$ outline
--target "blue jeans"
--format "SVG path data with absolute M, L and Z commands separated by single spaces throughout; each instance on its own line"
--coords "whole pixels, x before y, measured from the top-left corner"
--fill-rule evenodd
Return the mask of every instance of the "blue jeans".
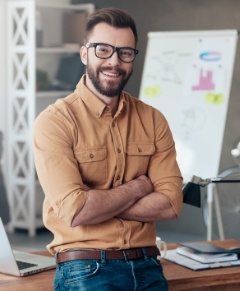
M 150 291 L 168 291 L 168 284 L 166 278 L 164 277 L 162 267 L 159 260 L 155 257 L 146 257 L 142 259 L 132 260 L 104 260 L 104 258 L 101 260 L 75 260 L 57 264 L 57 267 L 54 280 L 54 291 L 61 291 L 68 290 L 87 291 L 141 291 L 145 290 Z

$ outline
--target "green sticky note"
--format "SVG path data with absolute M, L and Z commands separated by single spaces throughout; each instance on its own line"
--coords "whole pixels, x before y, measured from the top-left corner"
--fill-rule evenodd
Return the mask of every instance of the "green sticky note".
M 152 96 L 156 96 L 160 94 L 160 87 L 158 86 L 148 86 L 144 88 L 144 95 L 147 96 L 151 97 Z
M 218 104 L 222 104 L 224 101 L 224 97 L 223 93 L 218 93 L 218 94 L 210 92 L 208 92 L 204 99 L 204 101 L 209 102 L 207 103 Z

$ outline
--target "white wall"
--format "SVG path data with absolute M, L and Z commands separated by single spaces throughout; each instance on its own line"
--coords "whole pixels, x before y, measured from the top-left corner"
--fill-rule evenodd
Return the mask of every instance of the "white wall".
M 5 65 L 5 42 L 6 44 L 5 35 L 5 26 L 6 28 L 5 21 L 5 12 L 4 14 L 5 6 L 5 0 L 0 0 L 0 49 L 0 62 L 1 66 L 0 73 L 0 130 L 2 131 L 5 127 L 5 109 L 6 105 L 5 90 L 5 78 L 6 74 Z
M 6 81 L 6 66 L 5 59 L 6 61 L 5 52 L 6 36 L 5 31 L 6 31 L 5 10 L 5 0 L 0 0 L 0 131 L 2 131 L 5 139 L 5 137 L 6 129 L 5 131 L 6 123 L 6 111 L 5 109 L 7 105 L 6 102 L 6 85 L 5 87 Z M 3 156 L 3 161 L 5 160 L 5 156 Z M 4 143 L 4 148 L 6 148 L 5 144 Z M 6 141 L 6 139 L 3 140 Z

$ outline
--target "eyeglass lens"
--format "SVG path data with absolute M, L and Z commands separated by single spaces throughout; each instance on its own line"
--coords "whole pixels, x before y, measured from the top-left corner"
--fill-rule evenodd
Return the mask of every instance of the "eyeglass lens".
M 115 48 L 111 46 L 106 44 L 97 44 L 95 47 L 95 52 L 97 57 L 105 59 L 111 57 L 115 51 L 116 50 L 117 50 L 118 56 L 123 62 L 131 62 L 134 60 L 135 56 L 135 50 L 130 48 L 121 48 L 113 49 Z

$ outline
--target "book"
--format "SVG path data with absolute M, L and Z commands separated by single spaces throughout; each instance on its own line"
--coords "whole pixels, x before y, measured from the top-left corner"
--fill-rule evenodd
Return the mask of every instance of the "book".
M 233 251 L 231 250 L 222 248 L 214 245 L 210 243 L 205 243 L 191 242 L 189 243 L 178 243 L 182 246 L 190 248 L 199 252 L 206 253 L 216 254 L 221 253 L 232 253 Z
M 174 250 L 168 250 L 166 255 L 163 259 L 168 260 L 182 266 L 195 271 L 198 271 L 210 269 L 222 268 L 234 266 L 239 266 L 240 264 L 240 260 L 237 260 L 225 262 L 207 263 L 202 263 L 189 258 L 182 255 L 178 254 L 176 249 L 172 249 Z
M 238 256 L 236 253 L 230 252 L 219 252 L 213 253 L 207 252 L 203 252 L 187 247 L 183 246 L 176 248 L 176 252 L 181 255 L 187 257 L 191 259 L 205 264 L 222 262 L 226 262 L 238 260 Z

